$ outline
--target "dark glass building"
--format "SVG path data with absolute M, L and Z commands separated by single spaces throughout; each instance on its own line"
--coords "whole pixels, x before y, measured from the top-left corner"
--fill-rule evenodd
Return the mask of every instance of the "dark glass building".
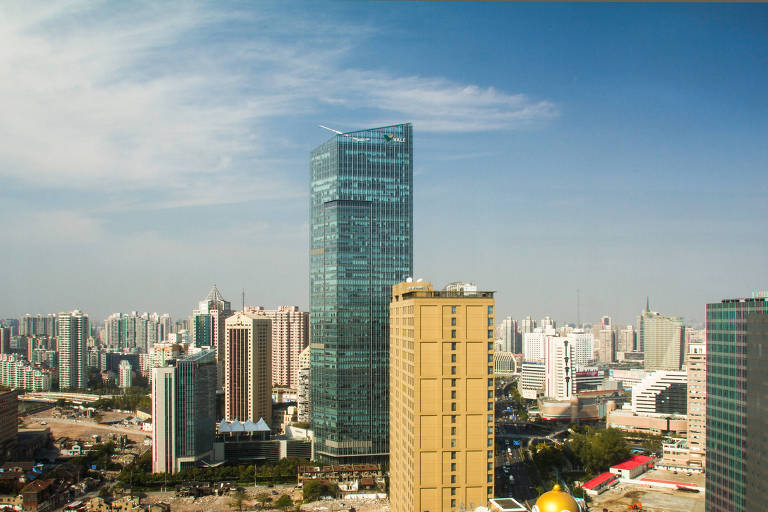
M 754 368 L 753 358 L 761 358 L 758 336 L 748 334 L 748 325 L 768 313 L 768 298 L 757 297 L 745 299 L 731 299 L 706 305 L 707 369 L 707 416 L 706 508 L 708 512 L 744 512 L 751 509 L 747 508 L 747 476 L 752 465 L 764 463 L 766 453 L 761 451 L 759 443 L 753 443 L 755 432 L 749 432 L 749 426 L 755 424 L 762 409 L 753 407 L 754 401 L 765 395 L 756 395 L 766 384 L 759 381 L 765 376 L 765 367 L 758 373 L 748 369 L 748 360 L 752 361 L 750 368 Z M 758 509 L 766 503 L 764 496 Z
M 337 134 L 312 152 L 310 158 L 310 263 L 311 421 L 316 437 L 316 455 L 322 460 L 336 463 L 386 460 L 388 452 L 389 305 L 392 286 L 412 274 L 413 246 L 413 168 L 411 123 Z

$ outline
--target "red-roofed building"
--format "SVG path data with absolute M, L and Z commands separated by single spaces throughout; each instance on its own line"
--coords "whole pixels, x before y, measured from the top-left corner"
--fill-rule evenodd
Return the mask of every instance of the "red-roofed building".
M 653 463 L 653 458 L 648 456 L 638 455 L 634 455 L 625 461 L 610 468 L 610 472 L 618 475 L 622 478 L 631 479 L 649 470 Z
M 581 485 L 581 486 L 588 495 L 594 496 L 598 495 L 616 483 L 617 478 L 616 474 L 610 472 L 606 472 Z

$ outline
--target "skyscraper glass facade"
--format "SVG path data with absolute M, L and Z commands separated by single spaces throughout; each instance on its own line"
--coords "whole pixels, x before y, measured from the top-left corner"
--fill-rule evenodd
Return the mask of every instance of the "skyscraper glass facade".
M 412 124 L 400 124 L 336 135 L 312 152 L 310 158 L 310 257 L 311 419 L 316 438 L 316 453 L 323 461 L 346 462 L 384 459 L 388 452 L 389 305 L 392 285 L 411 275 L 413 269 Z
M 739 512 L 748 510 L 746 506 L 748 458 L 752 457 L 764 464 L 764 454 L 755 452 L 751 448 L 747 428 L 749 415 L 754 413 L 747 408 L 747 362 L 750 344 L 747 335 L 748 319 L 755 315 L 768 313 L 768 299 L 762 298 L 724 300 L 706 306 L 707 371 L 707 418 L 706 511 L 711 512 Z
M 194 466 L 200 458 L 204 458 L 212 453 L 216 426 L 215 396 L 217 379 L 217 368 L 214 350 L 204 350 L 176 361 L 175 398 L 176 428 L 176 456 L 180 461 L 181 469 Z

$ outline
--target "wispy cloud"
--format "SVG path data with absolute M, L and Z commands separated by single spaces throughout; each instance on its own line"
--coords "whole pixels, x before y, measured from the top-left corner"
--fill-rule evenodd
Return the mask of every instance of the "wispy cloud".
M 289 26 L 274 9 L 261 12 L 230 12 L 196 4 L 146 5 L 137 10 L 110 3 L 72 2 L 31 10 L 21 3 L 0 9 L 0 106 L 0 176 L 70 188 L 102 187 L 115 204 L 141 204 L 142 190 L 165 190 L 165 205 L 209 204 L 269 197 L 292 197 L 296 195 L 273 163 L 277 160 L 304 158 L 304 152 L 287 155 L 288 148 L 301 147 L 300 140 L 281 141 L 271 128 L 285 116 L 315 116 L 336 108 L 348 117 L 362 110 L 381 119 L 412 120 L 421 131 L 464 132 L 513 129 L 558 115 L 553 103 L 474 84 L 463 84 L 432 76 L 401 76 L 394 70 L 350 68 L 343 63 L 354 51 L 353 40 L 374 30 L 364 26 L 347 33 L 315 25 L 313 31 L 297 29 L 305 17 L 293 15 Z

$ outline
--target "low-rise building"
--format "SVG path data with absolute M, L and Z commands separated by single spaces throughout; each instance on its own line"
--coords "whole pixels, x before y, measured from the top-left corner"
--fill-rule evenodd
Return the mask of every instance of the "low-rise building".
M 622 463 L 614 465 L 610 467 L 610 472 L 617 475 L 621 478 L 626 479 L 633 479 L 649 470 L 653 465 L 653 458 L 648 456 L 638 455 L 634 455 Z
M 593 496 L 597 496 L 617 483 L 617 474 L 610 472 L 606 472 L 582 484 L 581 486 L 588 495 Z
M 673 414 L 638 414 L 626 409 L 620 409 L 608 413 L 606 419 L 606 428 L 615 428 L 624 431 L 649 433 L 658 435 L 683 434 L 687 433 L 687 421 L 685 416 Z

